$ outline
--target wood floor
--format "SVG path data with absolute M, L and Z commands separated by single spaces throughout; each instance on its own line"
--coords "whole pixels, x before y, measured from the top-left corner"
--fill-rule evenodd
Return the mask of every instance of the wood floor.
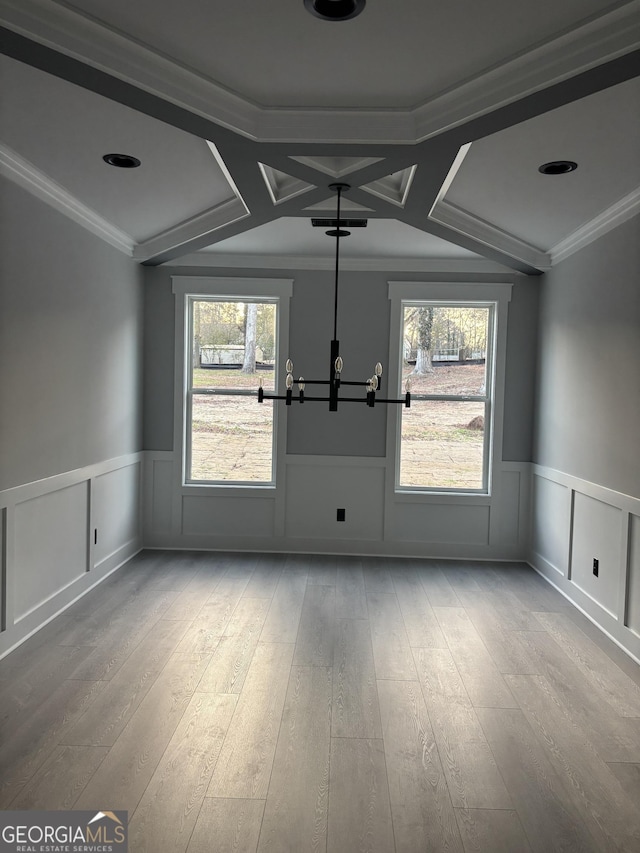
M 0 809 L 127 809 L 131 853 L 256 853 L 398 853 L 566 851 L 640 851 L 640 670 L 531 570 L 522 565 L 357 558 L 144 552 L 0 663 Z

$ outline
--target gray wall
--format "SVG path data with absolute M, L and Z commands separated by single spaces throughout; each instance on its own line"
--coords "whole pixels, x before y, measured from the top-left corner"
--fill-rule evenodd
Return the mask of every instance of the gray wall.
M 541 282 L 536 419 L 534 462 L 633 496 L 640 496 L 640 217 L 635 217 L 570 257 L 544 276 Z
M 1 178 L 0 191 L 0 465 L 0 489 L 8 488 L 139 450 L 142 446 L 142 351 L 143 307 L 142 270 L 124 255 L 16 185 Z
M 154 268 L 145 271 L 145 372 L 144 395 L 144 448 L 152 450 L 171 450 L 173 445 L 174 321 L 174 298 L 171 292 L 171 275 L 190 275 L 282 277 L 294 279 L 290 329 L 290 355 L 294 362 L 294 373 L 309 378 L 325 378 L 328 372 L 329 344 L 333 334 L 333 275 L 332 271 L 178 268 Z M 389 365 L 389 280 L 484 281 L 512 280 L 511 276 L 483 275 L 464 276 L 344 271 L 340 276 L 338 336 L 345 365 L 345 378 L 361 380 L 370 376 L 377 361 Z M 516 277 L 510 306 L 507 348 L 506 395 L 503 458 L 510 461 L 531 461 L 538 286 L 540 277 Z M 300 407 L 292 407 L 288 416 L 288 452 L 293 454 L 385 456 L 386 414 L 382 406 L 371 412 L 367 407 L 344 404 L 337 413 L 330 413 L 318 403 Z

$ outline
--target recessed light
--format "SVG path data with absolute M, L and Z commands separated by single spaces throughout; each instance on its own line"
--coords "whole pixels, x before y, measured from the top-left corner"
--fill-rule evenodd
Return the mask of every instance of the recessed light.
M 563 160 L 556 161 L 551 161 L 540 166 L 538 170 L 540 172 L 547 175 L 557 175 L 569 173 L 577 169 L 577 163 L 573 161 Z
M 120 168 L 135 168 L 141 166 L 141 161 L 137 158 L 131 155 L 115 153 L 103 155 L 103 160 L 109 165 Z
M 366 4 L 366 0 L 304 0 L 304 4 L 308 11 L 315 16 L 323 20 L 332 21 L 341 21 L 348 20 L 355 17 L 361 13 Z

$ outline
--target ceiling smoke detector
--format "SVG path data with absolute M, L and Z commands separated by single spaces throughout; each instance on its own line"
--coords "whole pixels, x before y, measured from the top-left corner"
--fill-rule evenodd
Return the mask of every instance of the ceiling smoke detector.
M 551 161 L 540 166 L 538 170 L 540 173 L 548 175 L 559 175 L 568 173 L 577 169 L 577 163 L 573 161 L 563 160 L 556 161 Z
M 315 16 L 323 20 L 332 21 L 344 21 L 355 17 L 361 13 L 366 4 L 366 0 L 304 0 L 304 4 L 308 11 Z

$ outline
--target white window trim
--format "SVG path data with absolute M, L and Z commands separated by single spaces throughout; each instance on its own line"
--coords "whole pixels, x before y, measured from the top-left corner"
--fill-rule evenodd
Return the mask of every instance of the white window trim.
M 208 298 L 249 301 L 253 298 L 257 301 L 272 300 L 277 302 L 277 348 L 275 356 L 276 365 L 281 362 L 280 354 L 288 352 L 290 298 L 293 291 L 293 279 L 195 276 L 172 276 L 172 291 L 175 296 L 175 357 L 174 380 L 174 459 L 180 463 L 176 465 L 176 493 L 180 498 L 180 507 L 176 507 L 181 518 L 181 495 L 208 494 L 222 490 L 226 496 L 274 495 L 279 486 L 284 483 L 284 470 L 286 442 L 286 419 L 275 406 L 273 438 L 274 482 L 261 484 L 210 482 L 190 482 L 186 480 L 188 439 L 187 434 L 188 427 L 186 405 L 189 367 L 186 355 L 186 344 L 189 339 L 189 301 L 200 298 Z M 280 377 L 275 372 L 276 393 L 279 393 Z M 256 381 L 256 406 L 258 385 Z
M 493 343 L 495 368 L 493 372 L 493 402 L 491 406 L 491 440 L 485 447 L 485 461 L 487 473 L 487 489 L 482 491 L 403 487 L 397 484 L 400 456 L 400 445 L 399 441 L 401 417 L 400 407 L 389 407 L 387 415 L 387 459 L 393 463 L 386 485 L 386 499 L 390 502 L 423 502 L 430 498 L 440 503 L 444 500 L 454 502 L 486 503 L 490 501 L 502 454 L 508 306 L 513 288 L 512 283 L 388 281 L 388 293 L 391 303 L 391 319 L 389 381 L 397 382 L 401 367 L 402 347 L 401 336 L 403 303 L 424 302 L 495 304 L 495 313 Z

